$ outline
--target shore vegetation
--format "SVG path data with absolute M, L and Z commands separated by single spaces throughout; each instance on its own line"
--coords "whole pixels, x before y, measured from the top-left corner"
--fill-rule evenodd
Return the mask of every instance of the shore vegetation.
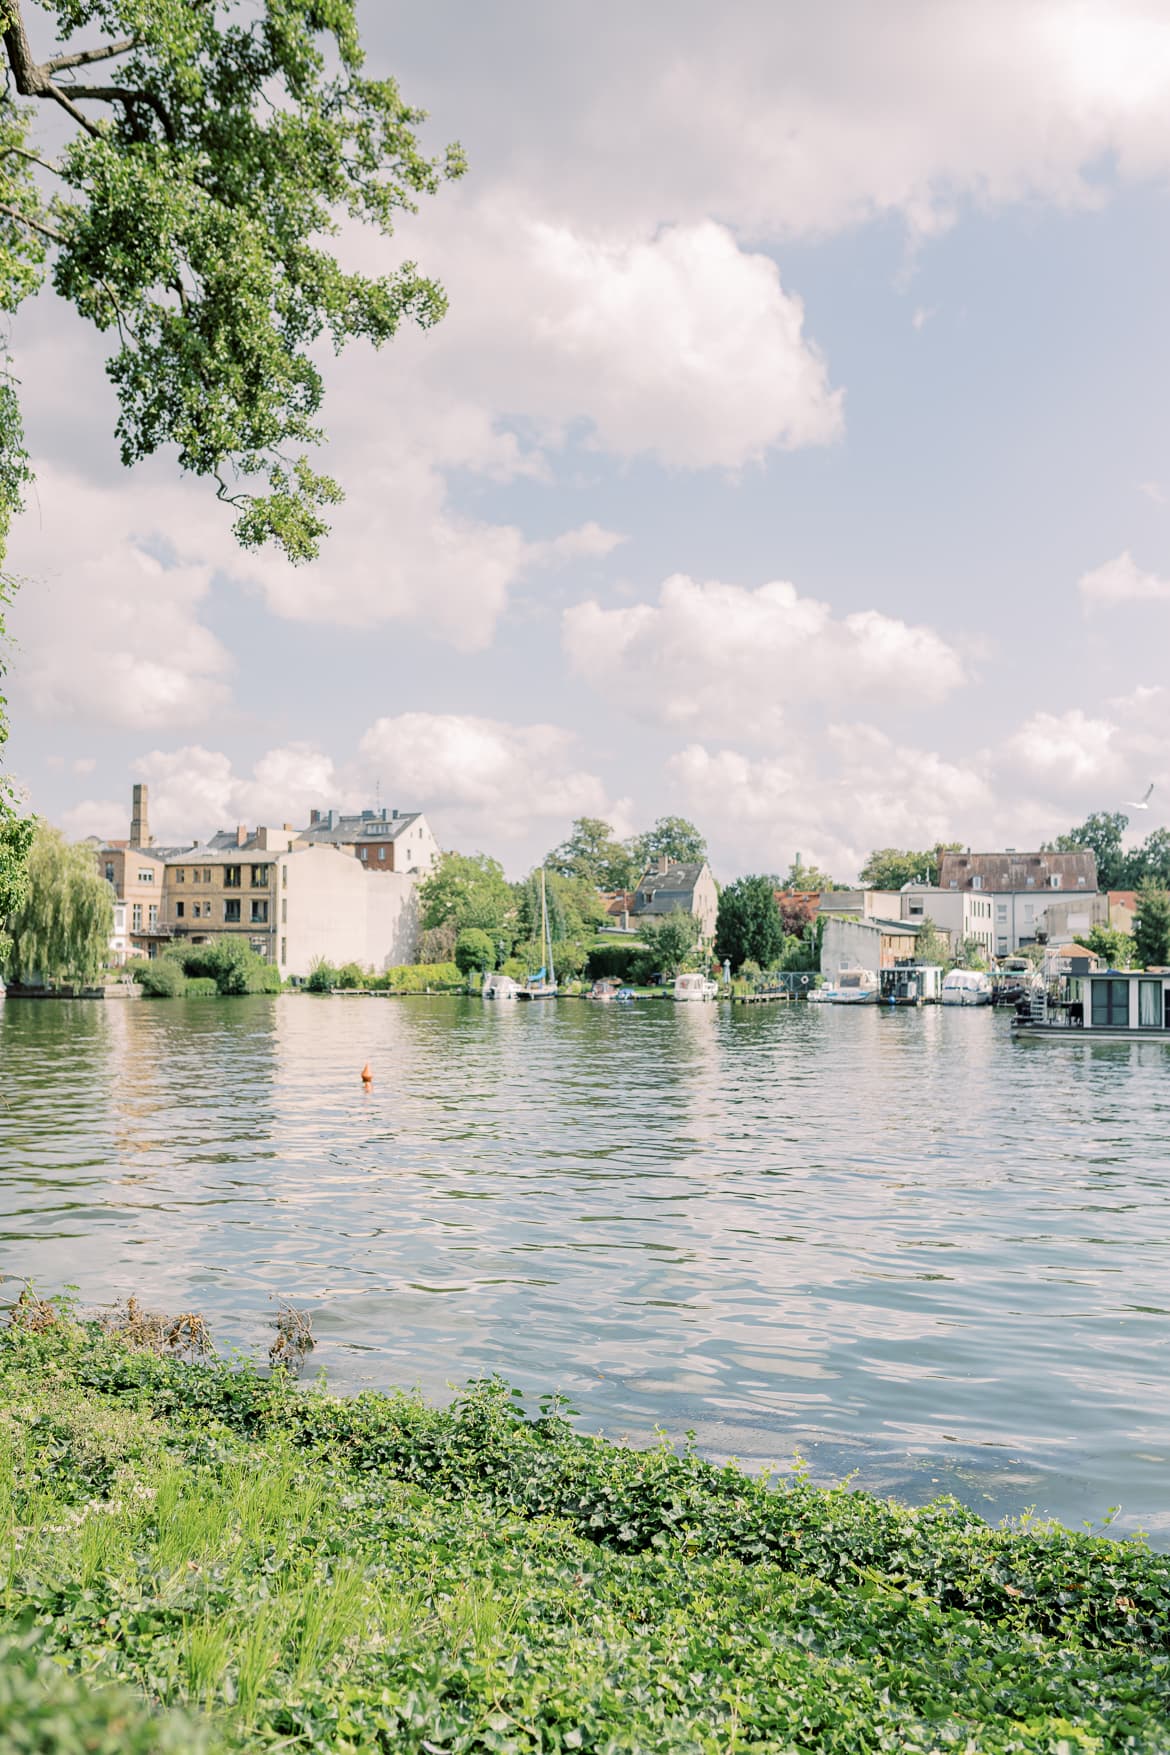
M 221 1362 L 196 1318 L 97 1324 L 26 1292 L 0 1339 L 0 1750 L 251 1750 L 526 1754 L 538 1751 L 788 1752 L 950 1751 L 984 1755 L 1105 1755 L 1170 1749 L 1170 1562 L 1144 1545 L 1027 1520 L 993 1529 L 951 1498 L 913 1509 L 842 1486 L 816 1487 L 800 1469 L 772 1479 L 702 1460 L 689 1444 L 639 1449 L 576 1433 L 556 1397 L 527 1413 L 519 1393 L 496 1380 L 474 1384 L 443 1410 L 401 1393 L 340 1399 L 299 1385 L 290 1371 Z

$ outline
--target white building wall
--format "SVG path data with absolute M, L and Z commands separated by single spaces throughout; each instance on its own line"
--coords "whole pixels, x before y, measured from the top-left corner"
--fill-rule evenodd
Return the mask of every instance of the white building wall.
M 418 942 L 418 879 L 411 874 L 367 871 L 351 854 L 332 847 L 314 846 L 293 851 L 278 857 L 277 956 L 282 977 L 306 978 L 318 957 L 336 965 L 353 962 L 377 972 L 415 959 Z
M 835 977 L 842 968 L 860 968 L 870 970 L 876 974 L 880 972 L 882 933 L 880 927 L 865 921 L 825 917 L 821 956 L 821 972 L 830 977 Z
M 433 871 L 441 856 L 441 850 L 425 816 L 421 816 L 407 829 L 395 844 L 396 864 L 400 856 L 402 861 L 401 869 L 404 873 L 415 872 L 424 876 Z
M 943 890 L 929 885 L 910 885 L 901 892 L 900 917 L 921 923 L 928 917 L 940 932 L 947 932 L 956 955 L 966 939 L 975 939 L 989 959 L 996 954 L 995 917 L 995 897 L 978 891 Z

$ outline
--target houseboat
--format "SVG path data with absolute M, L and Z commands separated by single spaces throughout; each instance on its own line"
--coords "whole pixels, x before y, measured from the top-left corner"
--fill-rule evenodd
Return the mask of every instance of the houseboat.
M 939 1002 L 943 979 L 943 969 L 937 965 L 905 963 L 880 972 L 880 999 L 882 1004 L 895 1007 L 916 1007 Z
M 1170 968 L 1139 971 L 1093 970 L 1087 960 L 1076 959 L 1070 972 L 1059 975 L 1052 990 L 1038 984 L 1029 998 L 1021 1001 L 1011 1027 L 1019 1037 L 1073 1040 L 1159 1040 L 1170 1044 Z
M 985 971 L 955 969 L 948 972 L 942 984 L 941 1003 L 945 1006 L 989 1006 L 993 1001 L 993 992 L 991 978 Z

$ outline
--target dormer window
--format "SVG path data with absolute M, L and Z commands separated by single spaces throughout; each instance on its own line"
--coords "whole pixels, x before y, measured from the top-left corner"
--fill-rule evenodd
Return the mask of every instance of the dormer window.
M 976 890 L 982 889 L 983 885 L 983 880 L 981 875 L 977 874 L 972 877 L 972 888 Z
M 1052 890 L 1060 890 L 1062 881 L 1060 874 L 1052 873 L 1049 878 L 1049 885 Z

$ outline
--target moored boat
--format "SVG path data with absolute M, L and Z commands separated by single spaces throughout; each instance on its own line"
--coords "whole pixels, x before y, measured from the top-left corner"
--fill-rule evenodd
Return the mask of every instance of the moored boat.
M 620 984 L 617 980 L 602 979 L 594 982 L 588 996 L 592 1000 L 600 1002 L 613 1002 L 617 997 Z
M 1020 1002 L 1012 1022 L 1013 1034 L 1023 1038 L 1075 1041 L 1153 1040 L 1170 1046 L 1170 968 L 1139 971 L 1093 970 L 1086 961 L 1086 966 L 1059 975 L 1051 990 L 1038 981 L 1029 996 Z
M 485 1000 L 514 1000 L 518 995 L 520 984 L 514 978 L 498 973 L 490 973 L 485 976 L 480 996 Z
M 687 972 L 677 976 L 673 985 L 673 999 L 680 1002 L 703 1002 L 715 999 L 717 991 L 716 983 L 700 973 Z
M 879 983 L 877 974 L 868 969 L 856 968 L 842 968 L 839 972 L 835 983 L 828 992 L 828 1002 L 834 1004 L 876 1004 L 879 996 Z
M 945 1006 L 986 1006 L 992 1004 L 993 994 L 991 978 L 985 971 L 955 969 L 948 972 L 943 981 L 941 992 L 941 1003 Z

